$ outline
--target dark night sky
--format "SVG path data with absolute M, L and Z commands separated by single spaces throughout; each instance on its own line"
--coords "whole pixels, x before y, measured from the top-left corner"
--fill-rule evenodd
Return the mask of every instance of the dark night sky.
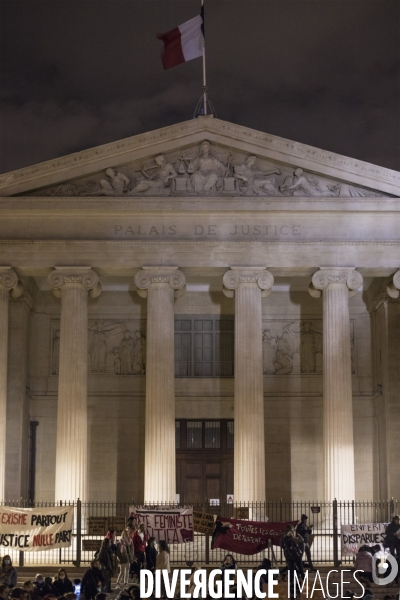
M 206 42 L 209 91 L 219 118 L 394 169 L 400 170 L 399 58 L 400 2 L 396 0 L 206 0 Z M 201 91 L 201 58 L 164 72 L 159 55 L 162 44 L 155 35 L 182 23 L 198 13 L 200 0 L 1 0 L 1 142 L 0 171 L 4 172 L 191 118 Z

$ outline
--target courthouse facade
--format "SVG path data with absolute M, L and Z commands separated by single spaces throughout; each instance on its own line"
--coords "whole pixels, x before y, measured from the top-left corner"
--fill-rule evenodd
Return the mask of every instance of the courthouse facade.
M 221 500 L 232 494 L 235 501 L 292 500 L 374 500 L 400 496 L 399 442 L 400 417 L 400 173 L 206 116 L 1 175 L 0 187 L 0 499 L 99 500 L 176 501 Z

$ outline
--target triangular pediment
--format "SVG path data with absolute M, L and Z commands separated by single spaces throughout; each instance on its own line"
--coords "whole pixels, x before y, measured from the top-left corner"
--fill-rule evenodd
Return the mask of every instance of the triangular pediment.
M 400 173 L 391 170 L 229 123 L 207 116 L 143 134 L 0 175 L 0 196 L 108 196 L 112 197 L 171 196 L 194 196 L 351 197 L 400 196 Z

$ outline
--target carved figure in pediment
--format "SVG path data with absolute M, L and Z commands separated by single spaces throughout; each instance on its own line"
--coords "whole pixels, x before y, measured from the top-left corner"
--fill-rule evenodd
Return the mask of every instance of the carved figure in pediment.
M 359 188 L 343 183 L 336 183 L 333 185 L 327 187 L 332 191 L 333 195 L 340 197 L 381 197 L 382 194 L 377 193 Z
M 254 194 L 270 196 L 279 195 L 279 191 L 274 178 L 270 179 L 268 177 L 273 174 L 281 175 L 281 170 L 277 168 L 266 171 L 258 170 L 254 168 L 257 158 L 256 156 L 249 156 L 242 165 L 235 166 L 234 171 L 236 178 L 243 183 L 240 187 L 245 196 L 249 196 Z
M 144 178 L 139 180 L 130 193 L 132 195 L 143 193 L 150 190 L 168 195 L 170 194 L 173 187 L 173 181 L 179 175 L 172 163 L 167 162 L 163 154 L 156 156 L 154 160 L 156 165 L 141 169 L 141 173 Z M 153 174 L 148 172 L 154 170 Z
M 128 375 L 133 373 L 133 353 L 135 344 L 129 330 L 124 331 L 124 336 L 120 344 L 119 349 L 119 355 L 121 362 L 121 375 Z
M 263 348 L 263 374 L 275 374 L 274 362 L 276 359 L 277 339 L 271 335 L 270 329 L 268 329 L 263 332 L 262 344 Z
M 306 177 L 304 174 L 303 169 L 298 168 L 294 171 L 292 176 L 286 177 L 284 183 L 279 187 L 281 193 L 289 192 L 289 195 L 297 197 L 303 197 L 307 196 L 314 197 L 328 196 L 331 197 L 335 195 L 329 187 L 309 175 Z
M 206 140 L 201 143 L 199 155 L 193 160 L 192 165 L 193 172 L 192 179 L 193 186 L 196 193 L 202 192 L 221 191 L 223 183 L 223 177 L 227 175 L 230 166 L 225 165 L 211 154 L 211 144 Z
M 135 336 L 133 352 L 132 356 L 133 374 L 145 375 L 146 355 L 146 341 L 144 337 L 140 331 L 136 331 Z
M 127 192 L 129 188 L 130 181 L 127 176 L 113 168 L 107 168 L 105 173 L 109 180 L 105 179 L 100 180 L 100 190 L 98 189 L 94 191 L 86 192 L 85 195 L 90 195 L 99 196 L 103 195 L 108 196 L 123 196 Z
M 55 332 L 55 336 L 53 340 L 52 357 L 52 374 L 54 374 L 58 375 L 59 373 L 59 362 L 60 340 L 60 332 L 59 330 Z

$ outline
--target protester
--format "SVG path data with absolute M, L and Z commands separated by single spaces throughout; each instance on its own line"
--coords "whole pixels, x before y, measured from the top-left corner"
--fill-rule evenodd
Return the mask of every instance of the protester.
M 0 600 L 6 600 L 8 597 L 9 593 L 9 589 L 7 585 L 3 584 L 1 584 L 0 587 Z
M 105 538 L 110 540 L 110 546 L 113 553 L 117 552 L 116 551 L 116 539 L 115 530 L 113 529 L 109 529 L 106 534 Z
M 96 595 L 95 600 L 107 600 L 108 598 L 108 597 L 107 593 L 103 592 L 101 592 Z
M 159 553 L 156 558 L 156 563 L 155 570 L 161 570 L 159 571 L 166 570 L 169 575 L 171 571 L 170 564 L 170 551 L 167 542 L 162 539 L 159 543 Z M 165 598 L 166 596 L 166 592 L 165 587 L 162 581 L 162 597 Z
M 266 591 L 265 587 L 264 586 L 268 584 L 268 570 L 271 568 L 272 564 L 270 560 L 266 558 L 264 558 L 261 564 L 253 569 L 253 585 L 254 593 L 256 592 L 254 582 L 255 584 L 255 576 L 259 570 L 266 570 L 266 574 L 261 575 L 259 581 L 259 589 L 261 593 L 265 593 Z
M 370 600 L 374 598 L 374 596 L 372 592 L 369 588 L 366 588 L 363 595 L 362 600 Z
M 29 600 L 32 600 L 33 596 L 33 592 L 34 588 L 33 583 L 29 580 L 25 582 L 24 583 L 22 587 L 27 592 Z
M 370 583 L 374 580 L 372 579 L 373 565 L 373 557 L 371 553 L 374 551 L 370 548 L 364 545 L 360 547 L 356 555 L 355 562 L 355 570 L 360 570 L 364 572 L 360 576 L 360 580 L 364 582 L 367 581 Z
M 33 589 L 32 596 L 33 600 L 38 600 L 43 598 L 47 593 L 51 591 L 51 586 L 50 588 L 46 590 L 45 581 L 43 575 L 39 574 L 37 574 L 33 583 Z
M 148 537 L 147 533 L 145 531 L 145 527 L 142 522 L 138 527 L 138 528 L 133 537 L 134 552 L 136 557 L 139 568 L 139 570 L 145 566 L 145 555 L 146 545 Z
M 113 573 L 113 554 L 110 543 L 110 538 L 105 537 L 102 543 L 98 557 L 98 558 L 103 574 L 103 578 L 104 582 L 102 588 L 102 592 L 111 592 L 111 580 Z
M 224 572 L 227 570 L 232 570 L 230 569 L 236 570 L 237 568 L 237 564 L 232 554 L 227 554 L 224 559 L 221 565 L 222 575 L 222 583 L 223 593 L 224 597 L 227 591 L 225 588 L 225 583 Z M 231 585 L 230 590 L 233 594 L 236 590 L 236 587 L 232 586 Z
M 64 568 L 60 568 L 54 581 L 52 585 L 52 592 L 56 597 L 60 597 L 69 592 L 74 592 L 74 586 L 71 580 L 68 579 L 66 572 Z
M 290 599 L 295 598 L 296 597 L 294 576 L 297 572 L 300 578 L 304 579 L 304 573 L 301 559 L 302 555 L 302 552 L 299 545 L 303 539 L 295 535 L 294 527 L 288 525 L 285 530 L 285 534 L 281 541 L 281 546 L 283 550 L 288 569 L 288 573 L 290 576 Z M 298 591 L 300 591 L 298 585 L 296 584 Z
M 52 594 L 52 587 L 53 583 L 52 578 L 47 576 L 44 581 L 45 592 L 45 596 L 51 596 Z
M 313 525 L 307 525 L 308 516 L 302 513 L 300 522 L 296 528 L 296 534 L 304 540 L 303 543 L 300 543 L 299 546 L 302 551 L 302 553 L 305 552 L 310 570 L 315 571 L 312 560 L 309 541 L 310 541 L 309 537 L 312 533 Z
M 116 584 L 116 590 L 120 589 L 121 584 L 125 586 L 128 586 L 130 564 L 132 556 L 132 542 L 130 534 L 130 528 L 126 528 L 117 544 L 116 555 L 119 563 L 120 569 Z
M 22 587 L 14 587 L 11 591 L 9 597 L 10 599 L 15 600 L 29 600 L 29 593 Z
M 91 562 L 90 567 L 86 571 L 83 577 L 81 587 L 86 600 L 94 600 L 97 594 L 101 592 L 101 588 L 103 581 L 103 577 L 99 561 L 96 559 Z
M 65 594 L 64 597 L 66 600 L 77 600 L 78 596 L 76 593 L 72 592 L 69 592 Z
M 0 584 L 6 584 L 10 589 L 14 588 L 17 584 L 17 571 L 15 567 L 13 567 L 10 555 L 5 555 L 2 560 L 0 574 Z
M 156 551 L 155 544 L 156 540 L 154 537 L 150 537 L 147 542 L 146 551 L 145 549 L 146 559 L 146 568 L 151 571 L 153 572 L 155 568 L 156 562 L 156 558 L 158 554 L 157 549 Z
M 391 523 L 386 527 L 386 531 L 385 546 L 389 548 L 391 554 L 395 556 L 400 557 L 400 515 L 395 515 L 392 519 Z

